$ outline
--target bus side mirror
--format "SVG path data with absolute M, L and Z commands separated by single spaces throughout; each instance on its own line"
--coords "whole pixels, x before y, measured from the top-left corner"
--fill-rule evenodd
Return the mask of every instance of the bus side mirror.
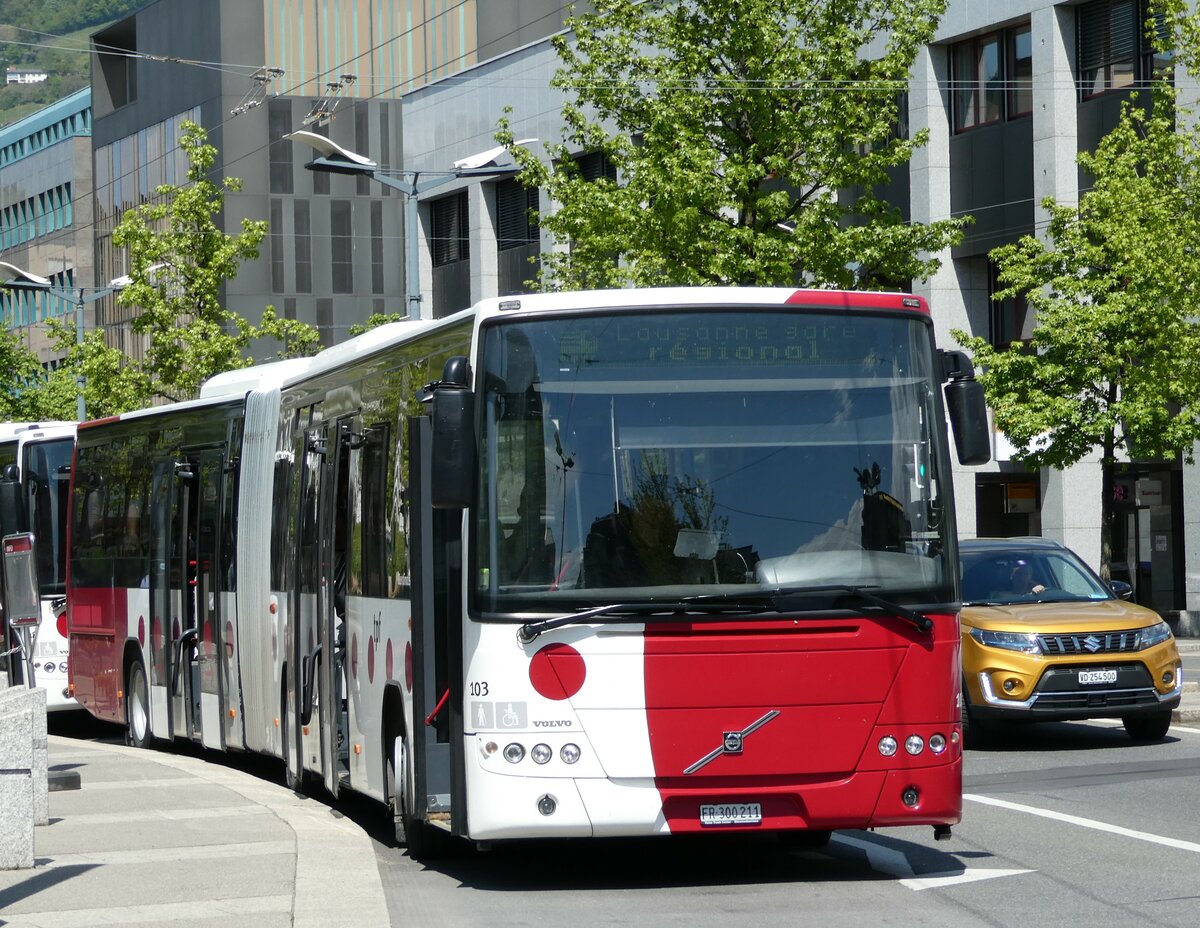
M 962 351 L 941 352 L 944 379 L 948 381 L 944 389 L 949 419 L 955 442 L 959 463 L 965 465 L 980 465 L 991 460 L 991 439 L 988 426 L 986 403 L 983 388 L 974 378 L 974 366 Z
M 475 484 L 476 450 L 474 431 L 474 395 L 469 386 L 471 373 L 466 357 L 453 357 L 446 362 L 442 380 L 432 386 L 432 470 L 430 496 L 433 509 L 465 509 L 473 502 Z
M 0 536 L 10 535 L 27 530 L 27 521 L 23 491 L 18 478 L 6 475 L 0 481 Z

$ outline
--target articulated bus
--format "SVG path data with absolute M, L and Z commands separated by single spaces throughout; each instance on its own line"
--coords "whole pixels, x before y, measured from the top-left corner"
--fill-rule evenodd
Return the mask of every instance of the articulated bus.
M 22 654 L 16 630 L 9 628 L 4 610 L 3 579 L 0 585 L 0 667 L 6 670 L 11 681 L 30 682 L 46 690 L 48 712 L 78 708 L 74 700 L 67 696 L 68 664 L 68 644 L 64 611 L 68 497 L 75 432 L 75 423 L 48 422 L 44 423 L 0 423 L 0 484 L 4 487 L 0 513 L 0 536 L 31 532 L 36 538 L 36 572 L 41 595 L 41 617 L 32 640 L 32 654 Z
M 926 303 L 910 295 L 800 290 L 700 288 L 544 294 L 485 301 L 447 319 L 391 323 L 305 360 L 218 376 L 196 400 L 81 426 L 72 497 L 69 604 L 73 692 L 92 713 L 127 724 L 132 743 L 178 738 L 279 756 L 294 789 L 356 790 L 389 808 L 397 840 L 415 856 L 434 854 L 451 834 L 478 843 L 532 837 L 628 836 L 761 830 L 820 844 L 834 829 L 923 824 L 946 836 L 962 814 L 957 551 L 946 419 L 950 418 L 961 463 L 982 463 L 990 452 L 981 390 L 964 355 L 936 350 Z M 108 540 L 127 529 L 128 548 Z

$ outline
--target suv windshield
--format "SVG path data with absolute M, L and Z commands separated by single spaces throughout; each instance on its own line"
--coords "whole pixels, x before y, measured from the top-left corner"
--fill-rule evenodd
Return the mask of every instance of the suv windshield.
M 482 331 L 480 484 L 472 544 L 473 606 L 490 614 L 568 611 L 606 603 L 675 601 L 691 595 L 844 584 L 866 588 L 901 603 L 945 602 L 954 598 L 947 558 L 953 553 L 942 483 L 944 433 L 934 391 L 931 335 L 921 316 L 815 313 L 789 308 L 595 315 L 547 319 L 507 319 Z
M 961 552 L 963 595 L 964 604 L 1010 604 L 1015 603 L 1114 599 L 1113 594 L 1076 555 L 1066 550 L 1015 548 L 975 552 L 965 547 Z

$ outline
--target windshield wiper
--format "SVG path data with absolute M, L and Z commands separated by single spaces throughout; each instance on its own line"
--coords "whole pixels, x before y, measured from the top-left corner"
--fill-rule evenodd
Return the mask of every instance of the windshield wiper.
M 784 612 L 795 608 L 787 600 L 800 594 L 838 592 L 850 594 L 880 611 L 908 621 L 920 631 L 927 633 L 932 630 L 934 623 L 928 616 L 879 596 L 863 588 L 849 585 L 780 587 L 766 590 L 700 595 L 682 598 L 675 602 L 657 602 L 613 603 L 540 621 L 526 623 L 519 628 L 517 638 L 523 644 L 530 644 L 545 632 L 571 624 L 584 623 L 596 618 L 618 616 L 615 620 L 609 619 L 609 624 L 635 623 L 644 621 L 650 615 L 661 619 L 686 619 L 694 614 L 725 615 L 760 614 L 765 611 Z
M 920 612 L 891 601 L 864 588 L 846 584 L 782 587 L 755 592 L 702 595 L 685 599 L 689 604 L 722 601 L 747 605 L 753 602 L 768 602 L 774 611 L 783 612 L 795 608 L 788 603 L 788 598 L 811 593 L 841 592 L 849 594 L 885 613 L 892 614 L 909 622 L 922 632 L 928 633 L 934 627 L 932 619 Z
M 724 602 L 714 600 L 707 602 L 686 598 L 676 601 L 658 602 L 611 603 L 576 612 L 562 615 L 549 619 L 526 623 L 519 628 L 517 635 L 520 644 L 530 644 L 545 632 L 571 624 L 584 623 L 596 618 L 617 616 L 616 620 L 610 619 L 607 624 L 640 623 L 652 616 L 661 620 L 670 619 L 686 619 L 697 614 L 716 615 L 742 615 L 763 612 L 762 603 Z

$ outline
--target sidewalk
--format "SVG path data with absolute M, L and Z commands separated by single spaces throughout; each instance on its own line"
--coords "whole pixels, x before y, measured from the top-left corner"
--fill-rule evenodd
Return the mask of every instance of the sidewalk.
M 168 925 L 174 928 L 273 928 L 279 926 L 385 928 L 389 918 L 372 842 L 359 826 L 318 801 L 299 797 L 282 785 L 196 758 L 50 735 L 49 770 L 75 770 L 80 776 L 80 789 L 50 793 L 50 824 L 36 828 L 34 870 L 0 871 L 0 926 L 7 928 L 90 928 L 113 925 Z

